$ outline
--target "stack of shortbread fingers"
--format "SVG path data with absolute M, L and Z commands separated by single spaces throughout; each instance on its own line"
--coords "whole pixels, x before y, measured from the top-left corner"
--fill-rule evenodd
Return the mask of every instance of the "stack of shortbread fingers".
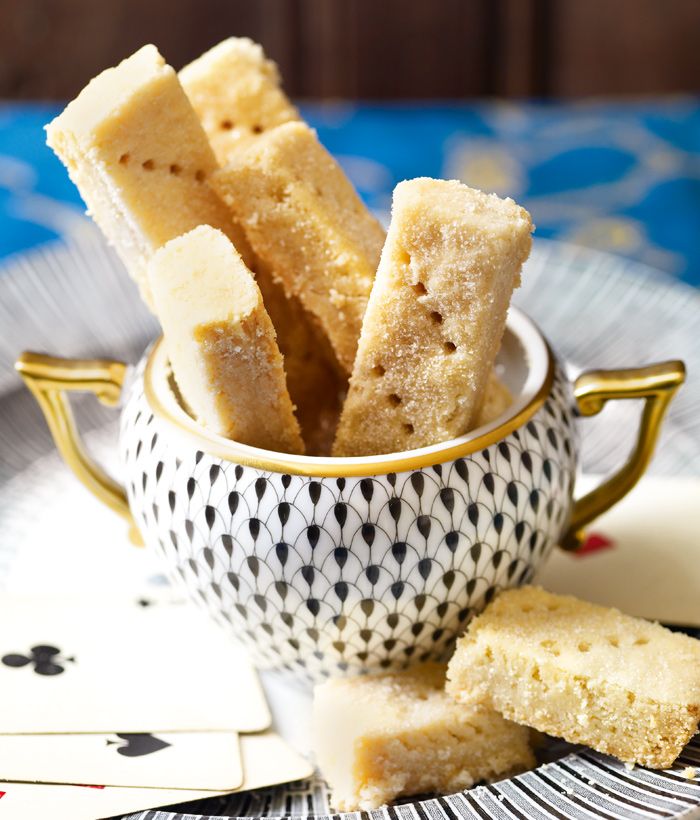
M 319 765 L 331 785 L 335 810 L 373 809 L 404 794 L 449 793 L 533 767 L 534 761 L 527 732 L 530 728 L 616 756 L 627 763 L 659 768 L 670 767 L 697 730 L 700 713 L 700 641 L 614 610 L 531 587 L 504 591 L 469 625 L 446 669 L 433 664 L 418 665 L 407 671 L 329 681 L 316 688 L 314 707 L 314 745 Z
M 504 331 L 508 304 L 530 249 L 532 225 L 528 213 L 515 204 L 450 181 L 417 178 L 396 187 L 389 235 L 365 207 L 341 169 L 281 90 L 277 68 L 251 40 L 230 38 L 176 74 L 151 44 L 94 79 L 47 128 L 48 142 L 68 168 L 93 217 L 123 261 L 161 324 L 172 371 L 187 408 L 207 429 L 241 443 L 287 453 L 356 456 L 403 451 L 455 438 L 502 415 L 513 399 L 492 370 Z

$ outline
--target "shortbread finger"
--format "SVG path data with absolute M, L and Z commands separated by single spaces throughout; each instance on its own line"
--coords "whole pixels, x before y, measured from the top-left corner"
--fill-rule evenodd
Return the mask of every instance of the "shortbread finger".
M 449 663 L 447 692 L 465 704 L 481 703 L 491 706 L 510 719 L 574 743 L 582 743 L 626 761 L 661 769 L 670 766 L 697 729 L 700 713 L 700 641 L 610 609 L 532 587 L 504 592 L 471 624 Z
M 384 230 L 367 210 L 337 163 L 320 144 L 314 132 L 303 123 L 291 122 L 266 132 L 242 154 L 212 176 L 211 183 L 244 227 L 255 252 L 281 281 L 287 293 L 298 297 L 304 306 L 317 320 L 329 339 L 340 364 L 349 374 L 355 357 L 362 320 L 384 240 Z
M 474 190 L 458 182 L 421 178 L 401 183 L 395 188 L 391 223 L 365 316 L 357 355 L 334 446 L 335 456 L 356 456 L 397 452 L 425 446 L 460 436 L 473 426 L 501 340 L 512 291 L 519 284 L 520 270 L 530 251 L 532 224 L 528 213 L 513 202 Z
M 505 720 L 494 710 L 477 707 L 467 708 L 455 703 L 444 691 L 445 669 L 435 664 L 423 664 L 406 672 L 330 680 L 317 687 L 314 694 L 314 748 L 321 771 L 331 787 L 333 808 L 339 811 L 372 810 L 400 796 L 431 793 L 447 794 L 471 787 L 475 782 L 507 775 L 534 766 L 534 758 L 529 746 L 527 729 Z
M 280 77 L 276 64 L 265 56 L 261 46 L 247 38 L 230 37 L 206 52 L 179 72 L 179 78 L 203 126 L 218 160 L 221 166 L 236 158 L 241 149 L 269 129 L 288 122 L 300 120 L 299 113 L 280 87 Z
M 179 78 L 200 120 L 220 163 L 232 160 L 264 132 L 287 121 L 298 119 L 298 113 L 280 89 L 277 68 L 264 54 L 260 46 L 245 38 L 228 38 L 180 71 Z M 284 357 L 288 388 L 296 409 L 308 453 L 314 455 L 329 455 L 340 410 L 341 397 L 347 388 L 347 379 L 340 370 L 325 335 L 315 324 L 296 297 L 286 295 L 283 287 L 273 276 L 269 267 L 259 258 L 255 264 L 257 281 L 261 289 L 264 302 L 277 333 L 278 344 Z
M 489 424 L 497 419 L 513 402 L 513 397 L 506 385 L 500 380 L 492 370 L 488 378 L 484 398 L 477 413 L 475 422 L 471 426 L 477 428 Z
M 147 45 L 115 67 L 108 69 L 93 79 L 62 113 L 47 126 L 47 142 L 63 162 L 86 203 L 90 214 L 121 257 L 149 306 L 151 301 L 146 275 L 146 266 L 153 253 L 167 241 L 202 224 L 208 224 L 221 230 L 230 238 L 247 263 L 251 262 L 250 248 L 240 227 L 234 223 L 230 211 L 205 182 L 218 165 L 205 133 L 172 68 L 166 64 L 154 46 Z
M 206 428 L 244 444 L 287 453 L 303 453 L 304 447 L 286 385 L 282 357 L 277 346 L 274 329 L 264 306 L 259 288 L 234 247 L 224 234 L 208 226 L 200 226 L 187 234 L 170 241 L 154 255 L 148 267 L 149 281 L 175 379 L 186 403 Z

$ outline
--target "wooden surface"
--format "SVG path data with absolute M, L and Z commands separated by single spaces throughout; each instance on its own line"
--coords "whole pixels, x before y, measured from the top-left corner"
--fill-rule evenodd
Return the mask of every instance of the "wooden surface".
M 91 75 L 123 58 L 145 42 L 155 42 L 169 62 L 178 68 L 227 35 L 246 35 L 260 41 L 281 66 L 288 91 L 295 97 L 396 98 L 451 98 L 489 96 L 572 96 L 700 91 L 700 0 L 0 0 L 0 98 L 65 98 L 75 95 Z

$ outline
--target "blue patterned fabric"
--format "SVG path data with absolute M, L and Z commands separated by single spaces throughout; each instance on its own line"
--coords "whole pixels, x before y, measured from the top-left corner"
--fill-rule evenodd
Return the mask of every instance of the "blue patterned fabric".
M 664 270 L 695 285 L 700 285 L 700 102 L 689 97 L 647 101 L 564 104 L 526 103 L 351 105 L 342 103 L 305 105 L 302 112 L 317 129 L 323 142 L 340 160 L 371 207 L 386 218 L 393 186 L 402 179 L 421 175 L 457 178 L 477 187 L 516 198 L 532 211 L 539 236 L 557 238 L 622 254 Z M 70 232 L 83 205 L 60 164 L 45 145 L 42 127 L 58 110 L 58 106 L 25 104 L 0 106 L 0 258 Z

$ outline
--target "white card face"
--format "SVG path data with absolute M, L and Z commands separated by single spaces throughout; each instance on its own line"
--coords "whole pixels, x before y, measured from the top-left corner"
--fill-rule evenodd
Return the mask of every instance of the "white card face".
M 238 734 L 225 732 L 141 734 L 0 735 L 0 778 L 4 781 L 23 781 L 41 783 L 102 785 L 178 789 L 202 789 L 224 791 L 240 788 L 243 780 Z
M 0 820 L 27 820 L 31 818 L 49 817 L 53 820 L 91 820 L 210 797 L 227 792 L 191 790 L 173 790 L 149 788 L 133 788 L 56 785 L 39 785 L 20 783 L 0 783 Z M 245 735 L 240 738 L 241 755 L 244 769 L 244 782 L 237 791 L 245 791 L 310 777 L 313 767 L 274 733 L 267 732 L 257 735 Z
M 696 478 L 671 478 L 649 477 L 643 479 L 627 496 L 587 528 L 591 536 L 587 550 L 578 556 L 555 549 L 535 580 L 553 592 L 569 594 L 606 606 L 613 606 L 629 614 L 680 626 L 700 627 L 700 480 Z M 584 490 L 600 481 L 584 477 Z
M 226 633 L 189 603 L 162 602 L 147 606 L 82 601 L 73 605 L 58 601 L 4 598 L 0 599 L 0 700 L 14 707 L 0 710 L 0 733 L 49 733 L 106 732 L 143 733 L 177 731 L 262 731 L 270 725 L 270 715 L 258 678 L 244 651 L 238 648 Z

